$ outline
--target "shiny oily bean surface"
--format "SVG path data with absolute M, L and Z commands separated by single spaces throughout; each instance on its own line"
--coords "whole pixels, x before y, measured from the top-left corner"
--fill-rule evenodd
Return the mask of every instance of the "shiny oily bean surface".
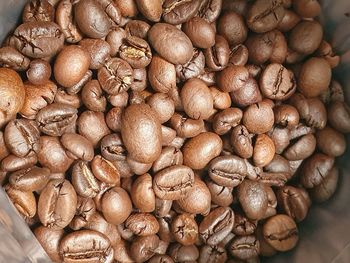
M 152 187 L 152 178 L 149 174 L 145 174 L 136 178 L 131 187 L 130 195 L 132 200 L 135 207 L 141 211 L 139 212 L 149 213 L 155 211 L 156 207 L 156 199 L 155 194 Z
M 46 168 L 42 168 L 35 166 L 32 167 L 27 169 L 20 170 L 13 173 L 9 176 L 9 182 L 13 187 L 22 191 L 35 191 L 43 189 L 45 187 L 49 180 L 50 170 Z
M 43 226 L 38 226 L 40 227 L 35 228 L 33 232 L 36 238 L 44 249 L 52 261 L 57 261 L 57 262 L 61 260 L 61 258 L 59 254 L 59 245 L 64 235 L 64 230 L 62 229 L 57 230 L 48 228 Z
M 249 235 L 247 236 L 238 236 L 234 237 L 231 244 L 230 245 L 230 253 L 235 257 L 241 260 L 247 260 L 255 258 L 257 258 L 259 254 L 260 250 L 260 244 L 255 235 Z
M 149 213 L 134 213 L 136 214 L 131 214 L 125 222 L 125 227 L 127 228 L 135 234 L 139 236 L 147 236 L 156 234 L 159 230 L 159 225 L 156 218 L 151 214 Z
M 106 236 L 95 231 L 89 230 L 83 230 L 71 233 L 64 237 L 60 243 L 59 250 L 60 255 L 64 262 L 92 262 L 99 261 L 103 258 L 103 262 L 113 262 L 114 256 L 114 252 L 109 241 Z
M 77 193 L 78 194 L 83 197 L 87 197 L 92 198 L 96 196 L 100 189 L 99 190 L 99 185 L 97 180 L 88 165 L 82 161 L 79 161 L 73 166 L 72 171 L 72 183 Z
M 9 198 L 19 213 L 23 218 L 33 218 L 37 212 L 37 205 L 34 194 L 32 192 L 28 191 L 24 191 L 18 190 L 13 187 L 9 185 L 8 185 L 4 187 L 4 188 Z
M 198 235 L 198 226 L 194 218 L 189 214 L 181 214 L 172 220 L 171 230 L 173 234 L 176 241 L 184 245 L 191 245 L 195 243 L 197 239 Z
M 84 161 L 90 161 L 93 159 L 94 153 L 93 146 L 91 142 L 84 137 L 78 134 L 72 133 L 67 133 L 62 136 L 60 140 L 63 147 L 65 147 L 67 155 L 71 158 L 74 159 L 80 159 Z
M 112 185 L 118 185 L 120 182 L 120 174 L 116 167 L 115 168 L 114 164 L 100 156 L 101 155 L 96 155 L 92 161 L 91 164 L 91 169 L 95 177 L 102 182 Z

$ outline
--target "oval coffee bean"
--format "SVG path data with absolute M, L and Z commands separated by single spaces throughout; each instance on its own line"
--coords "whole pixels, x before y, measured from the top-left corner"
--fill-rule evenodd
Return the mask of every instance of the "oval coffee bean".
M 83 161 L 79 161 L 73 166 L 72 171 L 72 183 L 78 195 L 85 197 L 92 198 L 96 196 L 100 190 L 98 182 L 95 177 L 88 165 L 84 162 Z
M 38 215 L 41 222 L 44 226 L 55 229 L 60 229 L 66 227 L 71 221 L 74 217 L 77 205 L 77 195 L 72 185 L 66 180 L 51 180 L 47 185 L 40 194 L 38 204 Z
M 155 253 L 155 249 L 158 248 L 160 240 L 159 239 L 157 235 L 150 235 L 148 236 L 142 236 L 138 237 L 131 243 L 130 248 L 130 255 L 131 253 L 133 259 L 137 262 L 145 262 L 152 257 Z
M 192 215 L 186 214 L 181 214 L 174 218 L 171 225 L 171 230 L 174 236 L 175 240 L 183 245 L 191 245 L 195 243 L 197 239 L 198 233 L 198 226 L 195 220 Z
M 50 170 L 46 168 L 36 167 L 38 166 L 33 166 L 33 167 L 26 169 L 20 170 L 13 173 L 9 176 L 9 182 L 13 187 L 22 191 L 28 191 L 32 192 L 34 191 L 38 191 L 44 188 L 48 182 L 49 180 Z
M 35 215 L 37 211 L 37 206 L 34 194 L 30 191 L 20 191 L 9 185 L 8 185 L 4 187 L 4 188 L 10 200 L 13 204 L 22 217 L 27 218 L 33 218 Z
M 163 4 L 163 11 L 162 15 L 165 22 L 167 23 L 176 25 L 181 24 L 187 21 L 191 18 L 195 16 L 200 6 L 201 1 L 197 0 L 193 0 L 184 2 L 183 1 L 165 0 Z
M 52 261 L 60 262 L 61 258 L 59 254 L 59 246 L 60 242 L 64 235 L 64 231 L 63 229 L 59 229 L 57 230 L 42 226 L 38 226 L 40 227 L 35 228 L 33 232 L 36 238 Z
M 60 140 L 63 147 L 65 147 L 67 155 L 71 158 L 74 159 L 80 159 L 84 161 L 90 161 L 93 159 L 94 155 L 94 151 L 92 143 L 84 137 L 78 134 L 72 133 L 65 133 L 67 134 L 63 134 Z
M 121 45 L 119 52 L 120 58 L 124 59 L 127 62 L 135 69 L 140 68 L 144 68 L 149 65 L 152 59 L 152 54 L 151 49 L 149 45 L 146 41 L 141 38 L 140 38 L 133 36 L 129 36 L 124 40 L 124 44 Z
M 227 207 L 220 207 L 211 211 L 202 221 L 199 226 L 199 232 L 200 236 L 206 244 L 211 245 L 217 245 L 232 231 L 234 224 L 234 213 L 231 208 Z
M 322 130 L 317 131 L 316 135 L 317 141 L 317 145 L 320 150 L 327 155 L 337 157 L 343 155 L 346 149 L 346 141 L 344 135 L 336 130 L 328 126 L 327 126 Z
M 155 174 L 153 181 L 153 186 L 154 192 L 158 198 L 168 200 L 176 200 L 181 198 L 182 196 L 187 194 L 193 188 L 194 182 L 194 172 L 189 167 L 182 165 L 175 165 L 170 167 L 166 168 Z
M 106 236 L 98 232 L 90 230 L 82 230 L 80 231 L 72 232 L 63 238 L 60 243 L 59 250 L 60 255 L 64 262 L 97 262 L 103 260 L 104 263 L 109 263 L 113 262 L 114 258 L 114 252 L 111 246 L 110 242 Z
M 149 213 L 136 213 L 131 215 L 130 215 L 126 221 L 125 222 L 125 227 L 132 231 L 135 234 L 139 236 L 147 236 L 156 234 L 159 230 L 159 225 L 156 218 L 151 214 Z
M 242 260 L 247 260 L 256 258 L 259 256 L 260 248 L 260 244 L 255 235 L 249 235 L 247 236 L 238 236 L 234 237 L 231 244 L 230 245 L 230 252 L 234 257 L 239 259 Z
M 156 208 L 156 199 L 154 191 L 152 185 L 152 177 L 148 174 L 143 174 L 145 175 L 138 176 L 134 182 L 133 182 L 130 193 L 131 198 L 135 207 L 135 208 L 139 209 L 140 212 L 149 213 L 153 212 Z

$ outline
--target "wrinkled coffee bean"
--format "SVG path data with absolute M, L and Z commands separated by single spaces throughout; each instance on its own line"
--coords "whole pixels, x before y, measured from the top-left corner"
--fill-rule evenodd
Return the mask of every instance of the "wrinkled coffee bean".
M 250 235 L 246 236 L 238 236 L 234 237 L 231 244 L 230 245 L 230 253 L 235 257 L 242 260 L 248 260 L 254 258 L 255 258 L 259 255 L 260 249 L 260 244 L 256 237 L 253 235 Z
M 33 218 L 35 215 L 37 211 L 37 205 L 34 194 L 32 192 L 28 191 L 24 191 L 18 190 L 13 187 L 9 185 L 8 185 L 4 187 L 4 189 L 8 196 L 8 197 L 22 217 L 27 218 Z M 39 206 L 38 209 L 40 209 Z
M 90 168 L 87 164 L 82 161 L 79 161 L 73 166 L 72 171 L 72 183 L 78 195 L 82 196 L 83 197 L 92 198 L 96 196 L 99 191 L 99 186 L 98 182 L 95 177 Z
M 78 196 L 77 201 L 77 206 L 74 218 L 72 220 L 69 225 L 70 228 L 74 230 L 78 230 L 86 226 L 96 212 L 95 204 L 92 198 L 85 198 Z
M 152 214 L 146 213 L 136 213 L 131 215 L 130 215 L 126 221 L 125 222 L 125 227 L 132 231 L 135 234 L 139 236 L 147 236 L 156 234 L 159 230 L 159 225 L 156 219 Z
M 66 152 L 69 157 L 73 159 L 80 159 L 84 161 L 90 161 L 92 160 L 94 156 L 94 152 L 92 143 L 84 137 L 78 134 L 70 133 L 65 133 L 67 134 L 63 134 L 60 140 L 62 145 L 66 150 Z
M 4 47 L 0 48 L 0 64 L 2 67 L 11 68 L 14 70 L 21 71 L 27 70 L 30 64 L 30 60 L 14 48 L 9 46 L 10 47 Z
M 162 16 L 165 22 L 170 24 L 174 24 L 175 25 L 183 23 L 187 21 L 194 16 L 197 12 L 200 6 L 201 1 L 197 0 L 186 1 L 170 0 L 165 0 L 163 4 L 163 11 Z
M 134 36 L 130 36 L 125 39 L 123 44 L 120 46 L 120 50 L 119 53 L 120 57 L 130 64 L 133 68 L 143 68 L 149 65 L 152 59 L 152 53 L 149 44 L 144 40 L 140 38 Z

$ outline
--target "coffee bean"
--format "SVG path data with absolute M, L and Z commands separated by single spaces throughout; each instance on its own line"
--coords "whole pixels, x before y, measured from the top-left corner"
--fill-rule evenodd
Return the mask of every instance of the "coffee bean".
M 261 134 L 267 132 L 272 128 L 274 121 L 274 116 L 273 111 L 270 105 L 263 101 L 256 104 L 250 105 L 244 112 L 242 122 L 246 127 L 249 132 L 254 133 Z
M 171 63 L 176 64 L 184 64 L 190 60 L 192 56 L 192 51 L 193 47 L 191 42 L 189 38 L 182 31 L 171 25 L 163 23 L 157 23 L 149 30 L 148 34 L 148 38 L 151 45 L 157 52 L 158 54 Z M 168 43 L 172 43 L 174 49 L 168 49 L 167 46 Z
M 101 68 L 106 61 L 110 58 L 110 45 L 106 41 L 99 39 L 90 39 L 86 38 L 79 42 L 79 45 L 89 53 L 90 57 L 90 63 L 89 68 L 92 69 L 97 69 Z
M 32 0 L 26 4 L 23 11 L 22 16 L 23 23 L 37 21 L 49 21 L 49 22 L 54 20 L 54 9 L 52 5 L 46 0 L 44 0 L 40 1 Z
M 181 80 L 183 81 L 198 77 L 200 75 L 204 72 L 205 62 L 205 57 L 202 51 L 198 50 L 199 49 L 194 49 L 193 51 L 193 55 L 189 62 L 186 63 L 181 65 L 182 64 L 176 65 L 176 67 L 177 77 Z
M 133 68 L 143 68 L 149 65 L 152 59 L 152 53 L 149 44 L 144 40 L 140 38 L 134 36 L 130 36 L 125 39 L 123 44 L 120 46 L 120 50 L 119 53 L 120 57 L 130 64 Z
M 151 258 L 155 253 L 154 250 L 158 247 L 159 243 L 159 239 L 157 235 L 151 235 L 147 236 L 141 236 L 136 238 L 132 243 L 130 247 L 130 252 L 133 258 L 136 262 L 144 262 Z
M 120 182 L 120 174 L 118 170 L 114 165 L 114 164 L 100 156 L 101 155 L 96 155 L 93 159 L 91 163 L 91 168 L 94 175 L 98 180 L 107 184 L 114 185 L 118 185 Z
M 286 215 L 280 214 L 269 218 L 263 226 L 263 234 L 265 239 L 272 247 L 278 251 L 286 251 L 290 250 L 295 247 L 295 246 L 298 241 L 298 230 L 296 225 L 292 218 Z
M 172 263 L 174 262 L 171 257 L 170 257 L 166 255 L 161 255 L 157 254 L 159 255 L 155 255 L 147 262 L 152 263 Z
M 277 29 L 281 31 L 282 32 L 287 32 L 294 28 L 300 21 L 301 20 L 300 16 L 291 10 L 287 9 L 285 9 L 285 14 L 280 23 L 278 24 Z
M 193 188 L 194 182 L 194 173 L 189 167 L 181 165 L 176 165 L 169 167 L 162 170 L 155 175 L 153 181 L 153 186 L 154 192 L 159 199 L 172 200 L 176 200 L 181 198 L 184 194 L 186 195 Z
M 309 190 L 310 195 L 313 201 L 319 202 L 323 202 L 326 201 L 332 197 L 332 196 L 335 192 L 337 188 L 339 177 L 339 170 L 337 167 L 333 167 L 326 176 L 321 183 L 321 184 L 316 186 Z
M 43 189 L 45 187 L 49 180 L 50 170 L 46 168 L 42 168 L 35 166 L 32 167 L 27 169 L 23 169 L 15 172 L 10 175 L 9 178 L 9 183 L 16 189 L 23 191 L 39 191 Z
M 19 213 L 23 218 L 33 218 L 35 215 L 37 211 L 37 205 L 34 194 L 30 191 L 24 191 L 18 190 L 13 187 L 10 185 L 6 185 L 4 188 L 9 198 Z M 39 206 L 38 209 L 40 209 Z
M 132 231 L 135 234 L 139 236 L 147 236 L 156 234 L 159 230 L 159 225 L 156 219 L 152 214 L 148 213 L 136 213 L 131 215 L 130 215 L 126 221 L 125 222 L 125 227 Z
M 191 138 L 196 136 L 200 134 L 203 131 L 204 127 L 204 122 L 201 118 L 196 120 L 186 117 L 186 115 L 182 115 L 178 113 L 175 112 L 173 116 L 171 117 L 170 122 L 171 127 L 176 130 L 176 134 L 181 137 L 187 138 Z
M 86 198 L 78 196 L 77 201 L 77 206 L 74 218 L 72 220 L 69 225 L 70 228 L 74 230 L 78 230 L 86 226 L 96 212 L 96 207 L 94 201 L 90 198 Z
M 145 174 L 140 176 L 133 182 L 131 189 L 130 195 L 133 202 L 134 206 L 140 210 L 140 212 L 148 213 L 153 212 L 156 208 L 156 199 L 155 194 L 152 187 L 152 178 L 149 174 Z
M 114 252 L 109 241 L 106 236 L 95 231 L 89 230 L 81 230 L 69 234 L 63 238 L 61 242 L 59 247 L 60 255 L 64 261 L 77 261 L 75 262 L 94 261 L 102 259 L 107 263 L 113 262 L 114 256 Z
M 200 251 L 200 255 L 198 261 L 200 263 L 211 262 L 209 263 L 220 262 L 226 262 L 227 260 L 227 254 L 225 248 L 220 246 L 213 246 L 205 245 L 204 247 L 203 245 Z
M 2 67 L 11 68 L 14 70 L 21 71 L 27 70 L 29 66 L 30 62 L 30 60 L 14 48 L 9 46 L 10 47 L 4 47 L 0 48 L 0 64 Z
M 160 20 L 162 13 L 162 3 L 160 2 L 149 0 L 135 0 L 136 3 L 139 11 L 149 20 L 154 22 L 158 22 Z
M 213 129 L 218 135 L 222 135 L 228 133 L 231 129 L 232 128 L 236 127 L 241 121 L 243 114 L 243 112 L 238 108 L 228 108 L 216 114 L 215 115 L 213 119 Z
M 248 260 L 254 258 L 256 258 L 259 254 L 260 248 L 260 244 L 259 242 L 254 235 L 249 235 L 247 236 L 236 236 L 233 240 L 230 246 L 230 251 L 233 256 L 241 260 Z
M 349 119 L 350 109 L 348 105 L 344 102 L 336 101 L 338 102 L 333 102 L 328 108 L 328 118 L 330 123 L 332 127 L 341 132 L 346 133 L 350 132 L 350 124 Z
M 132 20 L 128 22 L 125 27 L 126 32 L 128 35 L 144 39 L 148 38 L 147 37 L 148 32 L 151 27 L 147 22 L 140 20 Z
M 341 156 L 345 151 L 346 147 L 346 143 L 344 135 L 336 130 L 326 125 L 325 129 L 316 132 L 317 144 L 318 148 L 324 153 L 330 156 L 335 156 L 333 157 Z
M 80 159 L 84 161 L 90 161 L 93 159 L 94 153 L 93 146 L 91 142 L 84 137 L 78 134 L 71 133 L 67 133 L 63 135 L 62 136 L 60 140 L 62 145 L 66 150 L 67 155 L 71 158 L 74 159 Z
M 188 214 L 182 214 L 173 219 L 171 227 L 172 232 L 174 236 L 175 240 L 183 245 L 191 245 L 195 243 L 198 235 L 198 226 L 196 222 L 192 216 Z
M 272 160 L 275 154 L 275 146 L 271 138 L 268 136 L 264 134 L 259 134 L 255 139 L 255 141 L 253 153 L 253 161 L 255 165 L 259 167 L 263 167 L 269 164 Z
M 63 48 L 64 40 L 64 36 L 59 26 L 53 22 L 41 21 L 34 21 L 32 22 L 25 23 L 17 27 L 13 35 L 10 39 L 10 45 L 13 46 L 24 55 L 29 57 L 36 58 L 44 58 L 54 56 L 59 50 Z
M 40 194 L 38 204 L 38 215 L 41 222 L 44 226 L 55 229 L 60 229 L 66 227 L 71 221 L 74 217 L 77 205 L 77 195 L 72 185 L 66 180 L 51 180 L 47 185 Z
M 32 155 L 27 157 L 17 157 L 16 155 L 10 154 L 2 160 L 1 165 L 1 171 L 11 172 L 29 168 L 33 166 L 37 163 L 38 159 L 36 155 Z
M 169 256 L 175 261 L 173 262 L 191 262 L 196 261 L 199 257 L 199 253 L 198 248 L 194 245 L 184 246 L 178 243 L 173 243 L 170 247 L 168 251 Z
M 226 207 L 220 207 L 211 211 L 202 221 L 199 226 L 199 233 L 204 242 L 209 245 L 217 245 L 232 231 L 234 223 L 234 212 L 230 208 Z
M 73 166 L 72 171 L 72 183 L 76 191 L 80 196 L 85 197 L 92 198 L 96 196 L 100 189 L 99 188 L 98 182 L 94 176 L 90 168 L 87 164 L 82 161 L 79 161 Z
M 230 205 L 233 201 L 234 198 L 232 192 L 232 188 L 219 185 L 210 180 L 207 180 L 206 183 L 211 195 L 211 199 L 212 203 L 217 205 L 225 207 Z
M 211 23 L 215 21 L 219 16 L 222 9 L 222 1 L 220 0 L 206 0 L 202 1 L 199 9 L 198 16 L 204 19 L 208 22 Z
M 163 15 L 162 13 L 163 18 L 166 23 L 173 24 L 175 25 L 183 23 L 187 21 L 191 18 L 194 17 L 199 9 L 201 1 L 197 0 L 193 0 L 185 2 L 175 0 L 165 0 L 163 4 Z
M 175 110 L 175 106 L 174 102 L 167 94 L 161 93 L 154 93 L 154 94 L 147 98 L 147 104 L 157 113 L 159 121 L 163 123 L 167 122 L 174 114 Z
M 182 29 L 192 42 L 194 46 L 205 49 L 214 46 L 215 42 L 215 32 L 212 26 L 205 20 L 199 17 L 193 17 L 184 24 Z
M 148 70 L 148 75 L 149 81 L 153 89 L 158 92 L 168 93 L 170 90 L 176 87 L 176 75 L 175 66 L 157 55 L 153 56 L 153 57 Z
M 60 255 L 59 254 L 59 245 L 64 235 L 64 231 L 63 229 L 59 229 L 57 230 L 42 226 L 39 226 L 33 231 L 36 238 L 52 261 L 60 261 L 61 259 Z
M 204 53 L 206 61 L 206 65 L 212 70 L 214 71 L 218 71 L 223 70 L 227 66 L 229 59 L 230 52 L 229 45 L 226 39 L 220 35 L 216 35 L 215 38 L 215 44 L 211 47 L 205 49 Z
M 243 19 L 243 17 L 238 14 L 234 12 L 226 12 L 218 21 L 218 33 L 227 39 L 230 45 L 236 45 L 241 44 L 246 40 L 248 32 L 248 30 Z

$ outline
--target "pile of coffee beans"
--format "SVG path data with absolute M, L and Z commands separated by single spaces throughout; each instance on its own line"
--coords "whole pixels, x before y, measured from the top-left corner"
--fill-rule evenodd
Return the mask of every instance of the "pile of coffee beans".
M 0 181 L 20 215 L 24 218 L 53 262 L 250 262 L 259 262 L 260 258 L 293 249 L 299 240 L 297 224 L 305 219 L 311 204 L 328 200 L 336 190 L 339 174 L 334 160 L 346 151 L 345 133 L 350 133 L 350 107 L 345 103 L 342 85 L 332 78 L 332 71 L 341 61 L 324 37 L 323 28 L 316 18 L 322 9 L 317 1 L 301 0 L 31 0 L 25 5 L 21 24 L 10 34 L 0 50 Z

